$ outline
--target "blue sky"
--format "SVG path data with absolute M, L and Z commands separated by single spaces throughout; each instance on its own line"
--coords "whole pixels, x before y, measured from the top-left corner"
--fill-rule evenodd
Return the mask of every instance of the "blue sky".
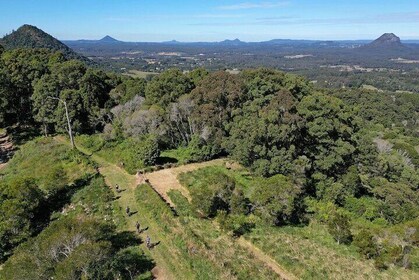
M 294 0 L 274 1 L 230 0 L 226 1 L 210 0 L 156 0 L 152 1 L 140 0 L 0 0 L 0 37 L 26 23 L 34 25 L 60 39 L 97 39 L 107 35 L 126 41 L 163 41 L 175 39 L 181 41 L 215 41 L 238 38 L 244 41 L 258 41 L 279 38 L 304 39 L 373 39 L 386 32 L 392 32 L 404 39 L 419 39 L 419 0 Z

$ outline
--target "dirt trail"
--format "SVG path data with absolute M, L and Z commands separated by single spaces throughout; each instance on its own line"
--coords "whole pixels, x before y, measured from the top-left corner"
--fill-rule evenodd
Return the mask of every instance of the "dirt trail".
M 252 243 L 242 237 L 240 237 L 237 242 L 243 247 L 252 252 L 255 257 L 263 262 L 269 267 L 283 279 L 288 280 L 297 280 L 298 278 L 281 268 L 277 262 L 268 255 L 266 254 Z
M 145 179 L 141 176 L 129 175 L 125 170 L 114 164 L 107 162 L 105 159 L 82 148 L 78 147 L 79 150 L 89 156 L 100 165 L 99 172 L 104 176 L 106 184 L 113 188 L 117 183 L 124 191 L 115 195 L 120 196 L 118 202 L 122 212 L 127 206 L 131 207 L 136 205 L 134 190 Z M 218 159 L 206 162 L 189 164 L 169 169 L 166 169 L 146 174 L 146 178 L 148 179 L 150 184 L 171 206 L 176 207 L 166 193 L 171 190 L 178 190 L 186 197 L 190 199 L 189 191 L 181 185 L 177 178 L 180 173 L 192 171 L 209 166 L 219 166 L 225 164 L 225 159 Z M 251 243 L 243 238 L 240 238 L 237 242 L 242 247 L 248 250 L 257 259 L 263 263 L 268 267 L 282 279 L 291 280 L 298 279 L 284 269 L 273 259 Z M 158 247 L 150 252 L 153 258 L 156 262 L 156 267 L 152 270 L 153 276 L 157 279 L 176 279 L 172 272 L 165 269 L 164 260 L 167 252 L 160 251 Z M 140 213 L 126 218 L 126 223 L 123 230 L 135 231 L 135 223 L 138 218 L 145 220 L 146 218 Z M 157 230 L 160 229 L 150 227 L 149 231 L 150 235 L 158 235 Z M 54 138 L 65 144 L 69 145 L 68 141 L 60 136 Z M 150 225 L 153 222 L 149 221 Z M 133 211 L 137 210 L 132 208 Z
M 88 156 L 94 161 L 99 164 L 99 173 L 105 178 L 105 182 L 114 192 L 116 197 L 119 197 L 117 201 L 120 211 L 124 213 L 125 223 L 119 230 L 124 231 L 136 232 L 136 227 L 135 225 L 138 220 L 146 221 L 145 217 L 140 212 L 130 216 L 125 215 L 125 207 L 129 207 L 132 212 L 138 211 L 135 207 L 136 203 L 135 194 L 135 190 L 138 184 L 138 179 L 135 175 L 131 175 L 117 165 L 110 163 L 96 154 L 92 154 L 87 150 L 82 147 L 77 146 L 77 149 Z M 165 253 L 157 248 L 151 251 L 146 250 L 144 243 L 142 247 L 146 252 L 148 251 L 156 262 L 156 265 L 152 271 L 154 279 L 161 280 L 167 280 L 176 279 L 171 273 L 164 268 L 162 257 Z M 143 233 L 141 237 L 143 241 L 145 238 L 145 234 L 149 234 L 153 236 L 157 235 L 158 228 L 150 227 L 147 233 Z M 53 138 L 66 145 L 70 145 L 67 139 L 62 136 L 57 136 Z M 119 193 L 117 193 L 114 187 L 117 183 L 123 191 Z
M 174 203 L 170 199 L 167 193 L 171 190 L 179 190 L 190 202 L 191 198 L 188 191 L 185 187 L 180 184 L 177 178 L 179 174 L 191 171 L 205 167 L 210 166 L 225 165 L 225 159 L 217 159 L 211 161 L 200 163 L 194 163 L 168 169 L 165 169 L 145 174 L 145 178 L 147 178 L 152 187 L 168 202 L 170 206 L 175 207 Z M 143 182 L 144 178 L 142 174 L 137 176 L 138 183 Z
M 152 186 L 172 207 L 176 208 L 176 205 L 172 202 L 167 194 L 171 190 L 179 190 L 190 201 L 191 199 L 188 190 L 183 186 L 182 186 L 178 180 L 178 175 L 182 173 L 196 170 L 204 167 L 225 165 L 225 159 L 219 159 L 201 163 L 189 164 L 169 169 L 161 170 L 147 174 L 146 177 Z M 298 279 L 284 269 L 272 258 L 266 254 L 250 242 L 242 237 L 238 239 L 238 244 L 248 250 L 259 260 L 264 263 L 273 271 L 283 279 L 290 280 Z M 138 180 L 143 180 L 142 176 L 137 176 Z
M 9 136 L 5 133 L 0 133 L 0 170 L 5 167 L 9 159 L 13 156 L 15 149 L 14 145 Z

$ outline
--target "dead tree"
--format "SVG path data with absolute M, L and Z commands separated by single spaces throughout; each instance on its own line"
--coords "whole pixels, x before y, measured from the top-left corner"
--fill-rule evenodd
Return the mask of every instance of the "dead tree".
M 67 121 L 67 129 L 69 136 L 72 148 L 73 150 L 75 147 L 74 139 L 72 131 L 71 123 L 68 110 L 67 102 L 59 98 L 55 97 L 48 96 L 50 97 L 47 97 L 56 100 L 57 100 L 63 104 L 65 108 L 65 113 Z

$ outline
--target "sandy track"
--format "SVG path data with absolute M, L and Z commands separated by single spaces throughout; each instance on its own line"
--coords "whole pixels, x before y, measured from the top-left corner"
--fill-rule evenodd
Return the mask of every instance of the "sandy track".
M 299 279 L 290 273 L 286 271 L 281 267 L 279 265 L 276 261 L 262 251 L 253 244 L 247 240 L 242 237 L 240 237 L 237 242 L 243 247 L 250 251 L 256 258 L 263 262 L 271 269 L 283 279 L 288 280 L 294 280 Z
M 177 178 L 179 174 L 186 172 L 193 171 L 204 167 L 211 166 L 218 166 L 226 164 L 224 159 L 217 159 L 211 161 L 199 163 L 194 163 L 168 169 L 165 169 L 146 174 L 145 176 L 149 181 L 150 185 L 171 205 L 169 206 L 176 207 L 173 203 L 167 193 L 171 190 L 179 190 L 190 202 L 191 198 L 188 191 L 185 187 L 180 184 Z M 142 183 L 144 178 L 141 175 L 137 175 L 137 182 Z
M 173 207 L 176 208 L 176 206 L 170 199 L 167 193 L 171 190 L 179 190 L 190 202 L 191 198 L 187 189 L 179 183 L 177 178 L 179 174 L 186 172 L 192 171 L 209 166 L 221 166 L 225 165 L 225 159 L 219 159 L 201 163 L 189 164 L 173 168 L 161 170 L 147 174 L 146 177 L 149 181 L 150 185 Z M 294 275 L 282 268 L 275 260 L 244 238 L 239 238 L 237 242 L 239 245 L 248 250 L 259 260 L 264 263 L 275 273 L 282 279 L 291 280 L 297 279 Z M 145 179 L 141 176 L 137 176 L 137 182 L 140 183 Z

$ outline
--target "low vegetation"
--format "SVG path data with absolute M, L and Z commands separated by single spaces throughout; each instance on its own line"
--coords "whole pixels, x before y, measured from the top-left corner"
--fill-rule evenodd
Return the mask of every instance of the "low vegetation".
M 93 163 L 84 155 L 76 151 L 69 150 L 67 146 L 52 139 L 41 139 L 25 144 L 3 172 L 6 179 L 0 186 L 1 208 L 1 251 L 3 260 L 7 259 L 0 272 L 0 279 L 44 279 L 48 278 L 63 279 L 131 279 L 135 276 L 139 279 L 150 279 L 151 275 L 150 271 L 154 264 L 136 245 L 140 242 L 139 238 L 131 233 L 117 231 L 117 226 L 123 222 L 112 191 L 106 186 L 103 178 L 97 174 Z M 29 163 L 37 157 L 44 159 L 45 164 L 34 177 L 26 177 L 30 174 L 26 169 L 27 159 Z M 49 182 L 54 183 L 55 188 L 46 187 L 43 180 L 59 166 L 66 166 L 65 171 L 72 174 L 53 177 Z
M 273 227 L 271 218 L 266 220 L 263 212 L 256 211 L 252 214 L 247 214 L 243 219 L 231 212 L 225 210 L 217 212 L 217 218 L 213 222 L 219 222 L 220 226 L 235 236 L 242 236 L 250 241 L 299 278 L 304 279 L 322 278 L 327 279 L 343 279 L 360 277 L 390 279 L 396 277 L 403 279 L 414 279 L 417 274 L 417 260 L 419 252 L 415 239 L 417 227 L 413 221 L 403 225 L 384 227 L 378 223 L 372 224 L 365 218 L 360 218 L 360 214 L 340 208 L 331 203 L 318 203 L 314 206 L 312 202 L 306 201 L 310 214 L 304 220 L 310 220 L 309 224 L 299 223 L 298 228 L 293 224 L 280 227 Z M 223 185 L 227 188 L 235 184 L 244 190 L 256 182 L 257 186 L 261 186 L 260 181 L 266 179 L 255 177 L 251 179 L 243 178 L 242 171 L 236 171 L 228 170 L 222 167 L 208 167 L 179 175 L 180 180 L 190 191 L 192 198 L 192 204 L 178 192 L 171 193 L 171 198 L 182 216 L 193 217 L 202 217 L 201 197 L 194 192 L 195 188 L 205 193 L 212 189 L 211 183 Z M 404 260 L 410 262 L 409 266 L 413 271 L 397 268 L 397 262 L 388 267 L 395 259 Z M 393 243 L 385 239 L 391 237 L 406 241 L 401 247 L 386 247 Z M 255 198 L 262 196 L 261 190 L 253 192 L 247 192 L 248 197 Z M 409 255 L 401 255 L 405 246 L 409 246 Z M 279 182 L 286 187 L 287 183 L 285 178 L 280 178 Z M 389 270 L 376 270 L 381 269 L 384 264 Z M 249 200 L 254 205 L 261 205 Z M 247 183 L 240 185 L 239 181 Z M 316 210 L 312 207 L 322 207 Z

